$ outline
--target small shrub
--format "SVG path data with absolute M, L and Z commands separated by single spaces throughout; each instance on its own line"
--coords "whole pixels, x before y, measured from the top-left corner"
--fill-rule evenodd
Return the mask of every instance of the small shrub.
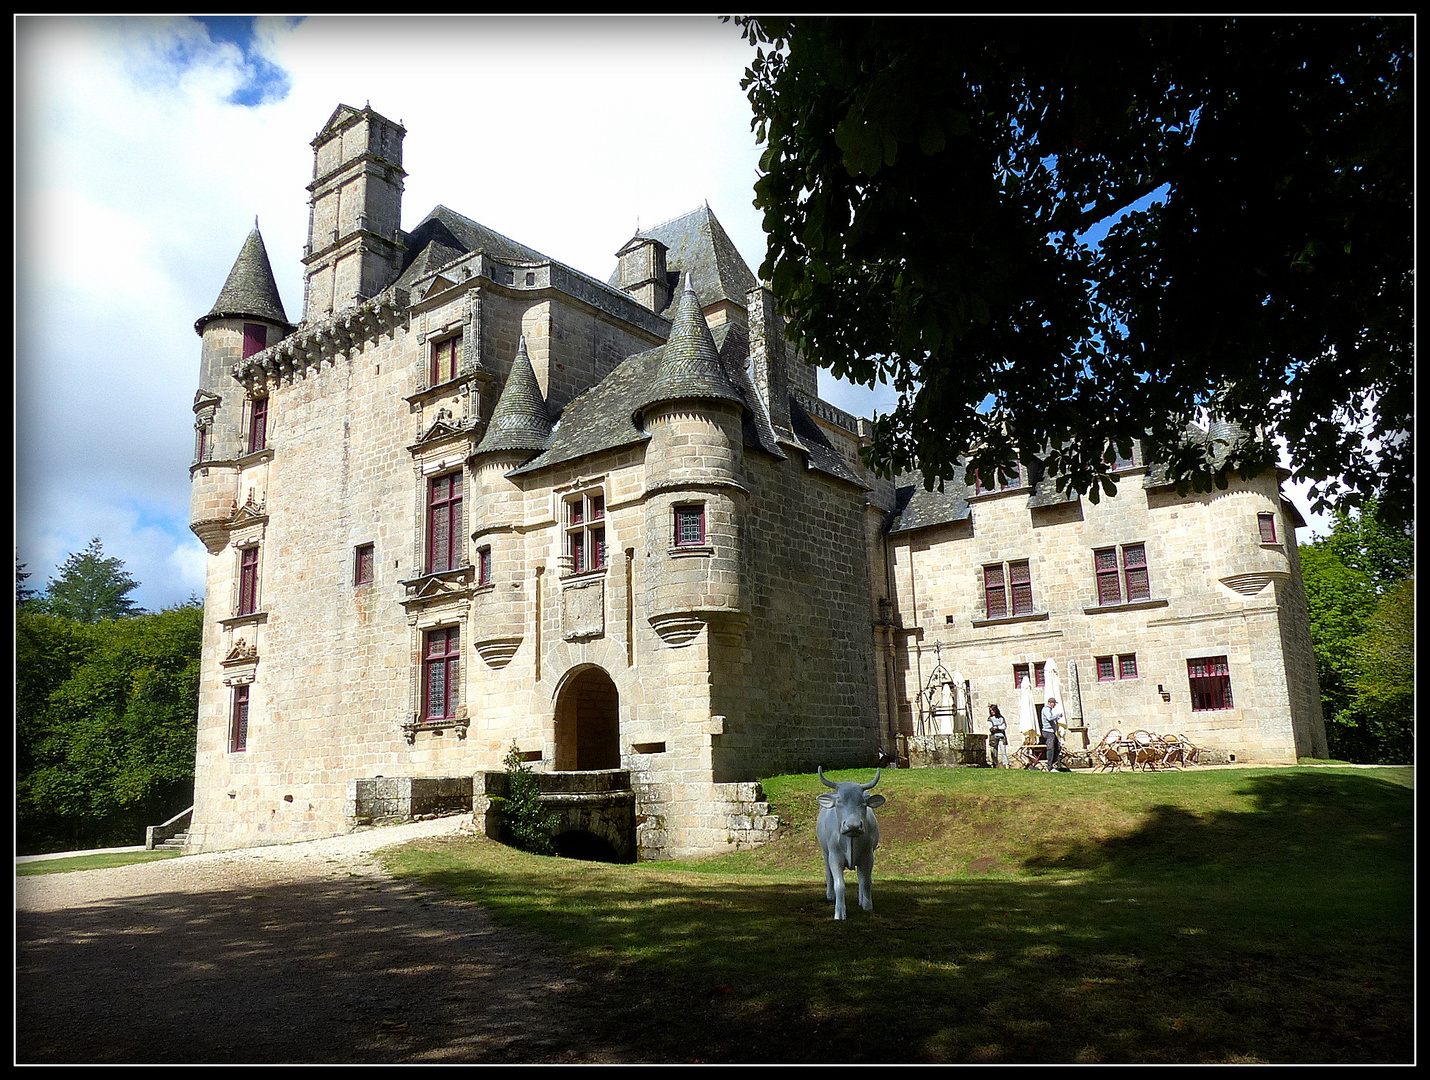
M 494 798 L 502 815 L 504 843 L 534 854 L 555 855 L 554 835 L 560 821 L 539 802 L 539 779 L 522 758 L 518 745 L 514 741 L 504 761 L 507 778 L 507 796 Z

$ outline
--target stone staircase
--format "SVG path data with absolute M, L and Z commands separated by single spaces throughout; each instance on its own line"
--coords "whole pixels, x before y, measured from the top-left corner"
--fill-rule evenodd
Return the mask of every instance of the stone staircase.
M 183 851 L 187 843 L 192 822 L 193 806 L 176 815 L 161 825 L 147 827 L 145 848 L 149 850 L 174 850 Z
M 187 830 L 172 836 L 165 840 L 156 844 L 153 850 L 172 850 L 183 851 L 187 845 L 189 834 Z

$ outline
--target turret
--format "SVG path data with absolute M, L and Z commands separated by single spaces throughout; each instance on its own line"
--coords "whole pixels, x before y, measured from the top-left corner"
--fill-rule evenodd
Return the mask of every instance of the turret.
M 645 453 L 646 478 L 645 537 L 647 560 L 663 572 L 651 574 L 644 607 L 653 626 L 669 645 L 687 644 L 707 622 L 714 636 L 737 635 L 747 620 L 741 585 L 742 531 L 748 493 L 739 480 L 743 473 L 743 399 L 723 366 L 694 289 L 687 278 L 666 346 L 661 347 L 650 385 L 635 418 L 650 436 Z
M 254 449 L 252 404 L 232 373 L 236 363 L 280 341 L 292 328 L 286 317 L 262 238 L 255 222 L 212 309 L 194 323 L 202 342 L 201 373 L 194 405 L 196 431 L 194 461 L 191 470 L 191 527 L 209 544 L 222 541 L 201 526 L 227 517 L 236 504 L 238 480 L 236 461 Z
M 470 458 L 476 497 L 472 521 L 478 578 L 474 625 L 477 629 L 474 645 L 480 657 L 491 667 L 504 667 L 516 652 L 524 636 L 526 607 L 524 561 L 520 528 L 522 521 L 524 491 L 506 474 L 547 447 L 553 427 L 522 336 L 510 370 L 483 437 Z
M 304 259 L 306 270 L 304 322 L 319 321 L 376 295 L 399 276 L 404 248 L 400 228 L 401 202 L 403 188 L 402 145 L 406 130 L 365 106 L 361 111 L 341 104 L 312 142 L 314 149 L 314 179 L 308 187 L 310 194 L 309 234 Z

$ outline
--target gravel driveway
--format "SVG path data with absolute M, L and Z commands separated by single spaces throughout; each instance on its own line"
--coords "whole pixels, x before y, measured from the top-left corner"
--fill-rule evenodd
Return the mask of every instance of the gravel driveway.
M 612 1005 L 621 1013 L 639 1004 L 610 1001 L 612 987 L 597 986 L 538 940 L 492 924 L 483 910 L 436 897 L 385 876 L 371 858 L 375 849 L 411 839 L 454 834 L 469 826 L 470 818 L 454 817 L 299 844 L 192 856 L 126 867 L 16 878 L 16 1060 L 21 1063 L 92 1063 L 624 1062 L 642 1060 L 610 1022 Z

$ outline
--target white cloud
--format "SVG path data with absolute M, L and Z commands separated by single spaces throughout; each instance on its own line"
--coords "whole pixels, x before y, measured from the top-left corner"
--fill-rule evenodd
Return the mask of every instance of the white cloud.
M 68 554 L 97 534 L 141 582 L 140 604 L 158 608 L 202 589 L 204 553 L 187 529 L 188 476 L 199 349 L 192 322 L 210 308 L 256 214 L 290 320 L 300 317 L 312 137 L 339 103 L 371 106 L 406 125 L 404 228 L 441 203 L 601 279 L 610 274 L 616 250 L 636 228 L 680 215 L 707 199 L 752 267 L 764 256 L 758 216 L 751 205 L 757 155 L 739 79 L 750 52 L 736 29 L 711 18 L 423 18 L 258 20 L 255 46 L 292 80 L 286 98 L 246 108 L 228 100 L 253 77 L 254 66 L 234 44 L 212 42 L 204 25 L 190 18 L 24 18 L 16 21 L 17 521 L 19 556 L 41 586 Z

